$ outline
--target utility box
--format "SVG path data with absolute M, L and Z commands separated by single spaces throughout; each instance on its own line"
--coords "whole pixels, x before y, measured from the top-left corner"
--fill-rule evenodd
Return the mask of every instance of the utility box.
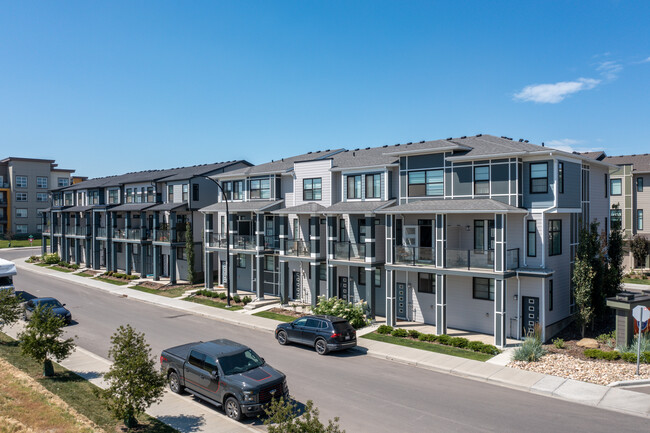
M 632 315 L 632 310 L 637 306 L 641 306 L 650 307 L 650 295 L 646 292 L 630 292 L 624 291 L 619 293 L 614 297 L 607 298 L 606 305 L 615 310 L 616 342 L 616 346 L 628 346 L 632 341 L 634 337 L 634 319 Z

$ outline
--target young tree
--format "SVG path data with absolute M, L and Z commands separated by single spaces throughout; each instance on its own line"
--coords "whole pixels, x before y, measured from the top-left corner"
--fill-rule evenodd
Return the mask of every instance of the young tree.
M 586 325 L 593 319 L 594 309 L 592 303 L 592 286 L 595 275 L 595 273 L 588 261 L 580 258 L 575 261 L 572 279 L 574 291 L 574 296 L 577 309 L 577 321 L 580 327 L 582 336 L 584 339 L 585 329 Z
M 645 237 L 639 235 L 635 235 L 630 244 L 631 251 L 635 262 L 635 266 L 639 264 L 645 265 L 646 259 L 649 253 L 649 247 L 648 242 Z
M 23 312 L 23 308 L 21 304 L 21 299 L 13 293 L 13 290 L 5 289 L 0 291 L 0 330 L 2 330 L 4 326 L 10 326 L 19 320 Z
M 43 364 L 43 375 L 47 377 L 54 374 L 52 359 L 53 358 L 58 362 L 66 358 L 74 351 L 75 347 L 73 338 L 62 340 L 63 328 L 65 325 L 64 319 L 54 314 L 51 307 L 47 307 L 37 306 L 32 315 L 31 318 L 24 331 L 17 336 L 19 340 L 22 353 Z
M 109 356 L 113 362 L 109 372 L 104 375 L 109 387 L 100 393 L 106 399 L 109 410 L 113 412 L 116 417 L 123 420 L 127 428 L 131 428 L 137 425 L 136 416 L 144 412 L 147 408 L 161 399 L 163 394 L 166 381 L 163 375 L 157 370 L 155 361 L 151 357 L 151 348 L 146 342 L 143 333 L 136 332 L 129 324 L 125 326 L 120 326 L 111 338 L 112 345 L 109 351 Z
M 269 403 L 265 409 L 268 418 L 264 420 L 268 433 L 345 433 L 345 430 L 341 430 L 338 424 L 339 418 L 337 417 L 332 420 L 328 420 L 328 424 L 324 425 L 319 419 L 319 410 L 313 406 L 313 402 L 309 399 L 306 403 L 304 409 L 300 414 L 297 409 L 297 405 L 290 399 L 280 398 Z
M 605 276 L 605 295 L 608 297 L 615 296 L 621 289 L 623 277 L 623 259 L 624 255 L 623 246 L 623 231 L 619 228 L 613 228 L 610 232 L 609 239 L 607 243 L 607 268 Z
M 590 290 L 591 299 L 590 304 L 594 311 L 595 317 L 600 317 L 606 310 L 606 290 L 604 286 L 605 274 L 606 267 L 605 262 L 605 244 L 599 232 L 599 223 L 595 220 L 586 227 L 581 228 L 579 236 L 579 243 L 577 249 L 576 260 L 582 260 L 588 264 L 594 273 Z
M 191 223 L 188 221 L 186 224 L 186 247 L 185 245 L 187 259 L 188 275 L 188 280 L 190 284 L 194 284 L 196 278 L 194 266 L 195 266 L 194 241 L 193 243 L 193 231 Z

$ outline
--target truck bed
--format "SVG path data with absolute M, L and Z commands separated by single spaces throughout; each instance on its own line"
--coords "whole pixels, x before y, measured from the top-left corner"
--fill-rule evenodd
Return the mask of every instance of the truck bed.
M 193 347 L 201 343 L 202 342 L 193 342 L 173 347 L 163 350 L 162 354 L 165 355 L 165 354 L 170 355 L 177 360 L 182 364 L 188 357 L 189 353 Z

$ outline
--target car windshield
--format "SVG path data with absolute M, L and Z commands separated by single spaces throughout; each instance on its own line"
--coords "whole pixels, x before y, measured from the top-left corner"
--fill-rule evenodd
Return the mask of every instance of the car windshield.
M 2 276 L 4 277 L 0 277 L 0 286 L 7 286 L 12 285 L 12 277 L 8 276 Z
M 42 301 L 37 301 L 37 304 L 43 308 L 47 308 L 50 307 L 52 308 L 61 307 L 61 304 L 56 300 L 40 300 Z
M 261 366 L 263 363 L 262 359 L 254 352 L 250 349 L 240 353 L 219 358 L 219 362 L 223 370 L 225 375 L 229 375 L 241 373 L 248 371 Z

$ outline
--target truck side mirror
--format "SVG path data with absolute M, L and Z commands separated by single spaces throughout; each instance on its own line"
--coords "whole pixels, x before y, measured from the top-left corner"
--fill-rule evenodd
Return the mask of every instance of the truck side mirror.
M 211 375 L 213 379 L 217 379 L 218 378 L 218 374 L 217 371 L 213 371 L 212 370 Z

